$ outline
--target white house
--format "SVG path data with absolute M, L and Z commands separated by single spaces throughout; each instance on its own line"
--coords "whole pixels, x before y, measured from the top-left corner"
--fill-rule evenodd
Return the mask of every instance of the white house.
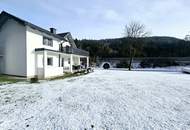
M 82 67 L 79 66 L 83 65 L 86 69 L 89 65 L 89 53 L 86 51 L 77 48 L 71 35 L 69 32 L 67 33 L 56 34 L 56 29 L 50 27 L 50 31 L 46 30 L 31 23 L 14 16 L 8 13 L 3 11 L 0 15 L 0 73 L 8 75 L 19 76 L 30 78 L 36 76 L 40 78 L 47 78 L 51 77 L 60 76 L 67 72 L 74 72 Z

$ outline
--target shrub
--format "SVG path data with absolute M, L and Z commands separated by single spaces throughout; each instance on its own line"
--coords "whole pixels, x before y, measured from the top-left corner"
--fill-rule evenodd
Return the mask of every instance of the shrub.
M 153 67 L 151 68 L 159 67 L 163 67 L 174 66 L 178 66 L 179 64 L 174 61 L 176 60 L 168 59 L 147 59 L 149 60 L 145 60 L 141 61 L 140 66 L 143 68 L 148 68 Z
M 37 76 L 34 77 L 30 79 L 30 83 L 39 83 L 39 80 Z
M 116 68 L 129 68 L 129 65 L 127 61 L 121 61 L 120 63 L 116 64 Z
M 80 65 L 73 65 L 73 70 L 79 70 L 80 69 Z
M 143 68 L 151 68 L 153 65 L 151 60 L 143 60 L 140 62 L 140 66 Z

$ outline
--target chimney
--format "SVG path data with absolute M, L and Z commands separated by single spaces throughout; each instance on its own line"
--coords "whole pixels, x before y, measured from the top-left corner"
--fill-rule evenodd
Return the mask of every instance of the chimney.
M 50 28 L 50 32 L 54 34 L 56 34 L 56 29 L 54 28 Z

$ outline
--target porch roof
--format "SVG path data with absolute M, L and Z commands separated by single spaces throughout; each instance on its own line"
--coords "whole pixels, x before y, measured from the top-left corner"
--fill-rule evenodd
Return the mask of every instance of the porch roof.
M 87 51 L 76 48 L 72 48 L 68 51 L 67 52 L 63 51 L 49 49 L 43 48 L 37 48 L 36 47 L 35 52 L 44 51 L 48 51 L 58 53 L 69 54 L 73 54 L 83 56 L 89 56 L 89 52 Z

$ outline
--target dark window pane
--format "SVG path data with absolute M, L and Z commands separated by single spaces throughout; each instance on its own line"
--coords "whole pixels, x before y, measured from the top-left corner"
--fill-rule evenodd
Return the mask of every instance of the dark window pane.
M 53 64 L 53 58 L 51 57 L 52 58 L 47 58 L 47 65 L 48 65 L 52 66 Z
M 53 47 L 53 40 L 51 38 L 43 37 L 43 44 L 49 46 Z
M 61 66 L 64 67 L 64 58 L 62 58 Z

